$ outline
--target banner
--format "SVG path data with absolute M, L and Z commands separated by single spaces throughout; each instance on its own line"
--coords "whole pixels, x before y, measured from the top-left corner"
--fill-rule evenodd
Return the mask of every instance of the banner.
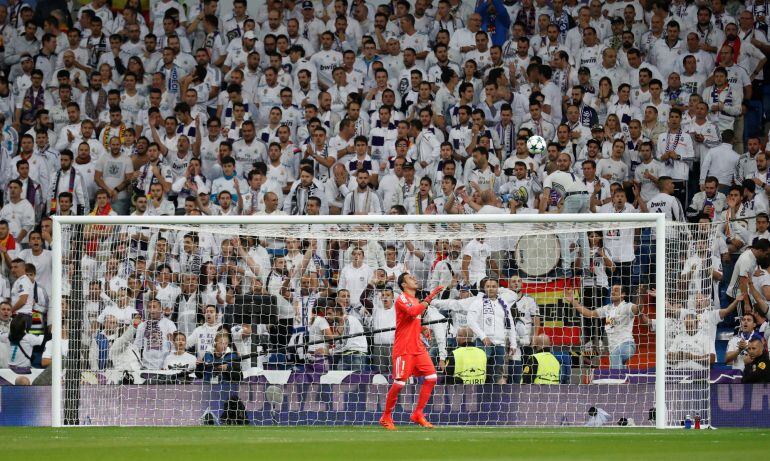
M 716 384 L 711 386 L 711 411 L 715 427 L 770 427 L 770 388 L 770 384 L 756 384 L 752 385 L 735 383 L 736 384 Z
M 235 394 L 243 402 L 250 423 L 260 425 L 374 425 L 384 405 L 387 386 L 367 384 L 324 384 L 293 383 L 280 386 L 263 383 L 248 383 L 237 385 L 216 385 L 84 386 L 82 390 L 80 416 L 82 425 L 201 425 L 207 413 L 216 424 L 229 398 Z M 589 406 L 598 406 L 611 414 L 613 423 L 622 417 L 631 418 L 637 426 L 652 427 L 646 416 L 654 401 L 654 384 L 617 385 L 514 385 L 450 386 L 437 386 L 427 412 L 432 422 L 445 425 L 558 425 L 581 426 L 586 420 L 569 415 L 585 415 Z M 770 385 L 716 384 L 711 386 L 712 417 L 714 427 L 770 427 Z M 51 405 L 50 386 L 0 386 L 0 426 L 51 426 Z M 409 413 L 417 398 L 418 387 L 410 384 L 401 394 L 395 417 L 398 423 L 407 423 Z M 108 407 L 89 406 L 90 397 L 109 397 L 122 404 Z M 634 396 L 624 402 L 623 395 Z

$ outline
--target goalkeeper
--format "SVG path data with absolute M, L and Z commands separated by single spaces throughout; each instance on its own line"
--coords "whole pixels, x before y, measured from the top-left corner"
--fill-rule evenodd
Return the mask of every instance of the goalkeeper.
M 396 323 L 395 338 L 393 346 L 393 372 L 394 382 L 388 392 L 385 411 L 379 421 L 382 426 L 389 430 L 395 430 L 392 414 L 397 402 L 399 393 L 405 385 L 408 378 L 413 375 L 424 377 L 417 405 L 409 420 L 428 429 L 434 427 L 425 418 L 423 410 L 429 399 L 437 379 L 437 374 L 430 356 L 421 338 L 422 330 L 422 317 L 432 299 L 443 290 L 444 286 L 438 286 L 422 301 L 418 300 L 415 296 L 418 285 L 417 279 L 409 273 L 402 273 L 398 278 L 397 283 L 402 292 L 398 297 L 395 304 L 396 310 Z

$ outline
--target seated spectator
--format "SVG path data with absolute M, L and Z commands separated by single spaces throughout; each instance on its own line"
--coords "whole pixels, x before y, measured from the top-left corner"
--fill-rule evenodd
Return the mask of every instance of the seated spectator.
M 230 342 L 230 335 L 225 331 L 218 331 L 214 337 L 212 349 L 204 354 L 203 363 L 197 367 L 203 371 L 203 378 L 205 382 L 211 382 L 216 377 L 220 382 L 233 381 L 239 381 L 242 379 L 240 361 L 237 353 L 232 351 L 229 346 Z
M 13 314 L 10 303 L 4 301 L 0 303 L 0 337 L 9 333 Z M 0 341 L 0 368 L 7 368 L 10 357 L 10 348 L 7 342 Z
M 336 338 L 332 352 L 334 356 L 336 368 L 344 370 L 362 371 L 364 366 L 368 365 L 368 345 L 367 338 L 364 334 L 364 328 L 360 320 L 356 316 L 346 314 L 342 308 L 338 307 L 325 310 L 327 319 L 333 325 L 332 330 Z
M 171 340 L 173 344 L 173 351 L 164 357 L 162 369 L 167 370 L 176 370 L 182 373 L 186 376 L 195 371 L 197 360 L 195 356 L 187 352 L 187 346 L 185 334 L 179 331 L 175 331 L 171 336 Z
M 222 324 L 218 320 L 216 305 L 207 305 L 204 309 L 204 323 L 195 328 L 190 335 L 187 341 L 187 348 L 194 351 L 199 361 L 204 359 L 205 354 L 213 348 L 214 339 Z
M 33 348 L 42 345 L 44 341 L 44 336 L 29 334 L 25 317 L 17 316 L 11 320 L 8 333 L 0 336 L 0 341 L 5 342 L 10 350 L 10 355 L 8 361 L 8 367 L 17 374 L 22 375 L 29 374 L 32 366 L 32 362 Z M 31 385 L 30 380 L 24 376 L 17 377 L 16 385 Z
M 729 341 L 727 347 L 724 360 L 726 365 L 730 365 L 734 370 L 744 370 L 746 357 L 748 356 L 749 342 L 755 333 L 757 328 L 756 320 L 751 313 L 747 312 L 741 316 L 739 330 Z
M 716 358 L 714 354 L 711 354 L 711 345 L 708 337 L 705 336 L 699 328 L 698 319 L 694 313 L 687 313 L 684 318 L 684 331 L 680 332 L 674 339 L 672 344 L 667 348 L 668 360 L 674 369 L 695 370 L 700 370 L 704 371 L 709 369 L 710 365 Z
M 101 323 L 103 328 L 94 336 L 89 349 L 88 359 L 90 370 L 138 371 L 141 367 L 139 353 L 133 344 L 136 331 L 135 324 L 139 323 L 139 319 L 135 319 L 133 323 L 122 327 L 114 315 L 106 315 Z

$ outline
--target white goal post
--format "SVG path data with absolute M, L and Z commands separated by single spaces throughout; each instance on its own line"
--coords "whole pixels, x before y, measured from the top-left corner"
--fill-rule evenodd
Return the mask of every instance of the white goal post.
M 667 393 L 666 381 L 667 357 L 666 287 L 667 223 L 663 214 L 642 213 L 624 214 L 517 214 L 483 215 L 393 215 L 371 216 L 354 215 L 344 216 L 288 216 L 284 215 L 224 216 L 79 216 L 73 217 L 53 216 L 53 259 L 51 307 L 49 311 L 53 339 L 52 358 L 52 426 L 65 427 L 64 405 L 65 395 L 62 351 L 63 341 L 62 305 L 67 263 L 64 259 L 65 235 L 64 229 L 68 226 L 104 225 L 111 226 L 205 226 L 316 225 L 333 224 L 337 225 L 456 224 L 546 225 L 555 231 L 561 231 L 561 226 L 582 226 L 583 231 L 592 225 L 605 226 L 615 223 L 648 228 L 655 236 L 655 268 L 654 283 L 657 294 L 654 302 L 655 360 L 656 364 L 654 377 L 655 423 L 656 428 L 676 427 L 678 422 L 674 421 L 666 407 Z

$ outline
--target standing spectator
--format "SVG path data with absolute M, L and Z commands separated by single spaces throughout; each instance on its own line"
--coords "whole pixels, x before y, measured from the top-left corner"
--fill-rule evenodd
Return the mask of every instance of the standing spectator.
M 170 352 L 172 347 L 171 340 L 172 334 L 176 331 L 176 327 L 172 321 L 167 318 L 162 316 L 162 309 L 160 301 L 154 299 L 149 302 L 149 310 L 148 318 L 138 326 L 134 341 L 134 345 L 141 354 L 142 360 L 142 365 L 143 369 L 158 370 L 162 368 L 166 357 Z
M 608 338 L 610 357 L 610 369 L 624 369 L 631 358 L 636 352 L 636 346 L 632 332 L 636 316 L 641 315 L 644 320 L 646 317 L 637 305 L 624 300 L 625 291 L 621 285 L 613 285 L 610 294 L 610 303 L 600 308 L 593 310 L 588 309 L 569 295 L 567 300 L 581 316 L 604 319 L 605 323 L 604 328 Z
M 21 181 L 14 179 L 9 182 L 8 190 L 9 200 L 0 210 L 0 220 L 6 221 L 8 225 L 10 233 L 13 237 L 14 241 L 20 243 L 25 243 L 29 232 L 33 229 L 35 222 L 34 210 L 32 204 L 27 200 L 22 197 L 22 185 Z
M 128 214 L 130 204 L 129 183 L 138 176 L 134 172 L 133 164 L 129 157 L 121 150 L 121 141 L 119 137 L 112 137 L 109 141 L 109 154 L 99 159 L 96 167 L 94 179 L 97 185 L 107 193 L 110 200 L 111 207 L 119 214 L 123 215 Z
M 746 312 L 741 316 L 740 321 L 739 331 L 729 340 L 724 360 L 726 365 L 730 365 L 733 369 L 743 371 L 745 366 L 745 360 L 748 355 L 749 342 L 755 333 L 757 326 L 753 314 Z
M 498 295 L 498 282 L 493 279 L 488 279 L 482 288 L 484 292 L 484 296 L 479 296 L 470 307 L 468 313 L 468 324 L 476 338 L 476 345 L 484 349 L 488 359 L 488 374 L 496 384 L 506 384 L 508 380 L 506 370 L 506 354 L 514 355 L 517 348 L 516 330 L 514 327 L 509 306 Z
M 540 212 L 543 213 L 554 210 L 565 213 L 587 213 L 589 210 L 589 195 L 584 186 L 570 171 L 571 157 L 566 153 L 562 153 L 558 155 L 557 164 L 557 170 L 547 176 L 543 184 L 543 199 L 540 200 Z
M 364 262 L 364 250 L 357 247 L 352 250 L 352 260 L 350 264 L 346 265 L 341 269 L 338 284 L 338 289 L 347 289 L 350 293 L 351 298 L 355 300 L 359 299 L 364 290 L 374 275 L 374 270 Z

